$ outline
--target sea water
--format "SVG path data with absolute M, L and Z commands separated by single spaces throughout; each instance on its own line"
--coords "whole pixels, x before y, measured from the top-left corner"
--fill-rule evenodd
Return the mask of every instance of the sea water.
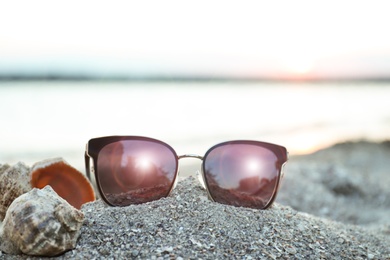
M 109 135 L 136 135 L 152 137 L 167 142 L 180 154 L 191 153 L 203 155 L 210 146 L 223 141 L 237 139 L 250 139 L 270 142 L 286 146 L 291 154 L 308 153 L 341 141 L 364 139 L 378 141 L 390 139 L 390 83 L 356 82 L 345 83 L 331 82 L 326 83 L 236 82 L 103 82 L 96 81 L 85 82 L 37 81 L 33 82 L 0 82 L 0 163 L 12 164 L 18 161 L 23 161 L 30 165 L 37 161 L 52 157 L 63 157 L 77 168 L 82 168 L 85 145 L 90 138 Z

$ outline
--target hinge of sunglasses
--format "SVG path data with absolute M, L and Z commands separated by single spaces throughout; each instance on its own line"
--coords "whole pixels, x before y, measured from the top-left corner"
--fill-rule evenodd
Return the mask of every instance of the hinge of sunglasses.
M 284 169 L 285 164 L 283 164 L 281 168 L 281 179 L 283 179 L 285 174 Z
M 196 175 L 200 183 L 202 188 L 206 190 L 206 188 L 203 177 L 200 171 L 198 169 L 196 172 Z

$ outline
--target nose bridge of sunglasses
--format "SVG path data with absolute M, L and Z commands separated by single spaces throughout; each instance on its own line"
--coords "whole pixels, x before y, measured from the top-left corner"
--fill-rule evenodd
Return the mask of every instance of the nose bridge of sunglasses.
M 203 161 L 203 156 L 202 156 L 195 154 L 186 154 L 178 156 L 178 158 L 179 160 L 185 158 L 193 158 L 198 159 Z
M 201 167 L 201 162 L 203 162 L 203 156 L 202 156 L 195 154 L 186 154 L 178 156 L 179 161 L 181 159 L 190 159 L 183 162 L 180 162 L 180 171 L 179 175 L 184 178 L 190 176 L 196 177 L 198 174 L 199 170 L 202 166 Z

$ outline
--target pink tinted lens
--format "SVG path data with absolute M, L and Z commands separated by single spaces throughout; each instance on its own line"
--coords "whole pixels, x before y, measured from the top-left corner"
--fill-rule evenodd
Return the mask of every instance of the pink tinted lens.
M 178 165 L 176 155 L 169 147 L 157 142 L 142 140 L 123 140 L 109 144 L 102 148 L 98 155 L 97 164 L 97 176 L 99 185 L 103 195 L 110 204 L 118 206 L 124 206 L 132 204 L 137 204 L 159 199 L 168 195 L 174 182 Z
M 279 182 L 280 171 L 281 166 L 277 157 L 274 152 L 259 145 L 245 143 L 245 144 L 236 143 L 234 144 L 224 144 L 211 149 L 206 155 L 204 159 L 203 169 L 206 181 L 211 197 L 217 202 L 230 205 L 257 208 L 261 209 L 266 208 L 273 199 Z

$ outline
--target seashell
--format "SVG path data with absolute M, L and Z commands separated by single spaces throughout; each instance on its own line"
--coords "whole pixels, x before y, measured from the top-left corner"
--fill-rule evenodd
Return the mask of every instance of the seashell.
M 5 165 L 1 164 L 0 165 L 0 177 L 2 173 L 10 167 L 8 164 L 3 164 Z
M 32 166 L 31 174 L 31 186 L 37 188 L 42 188 L 49 185 L 55 190 L 57 194 L 63 198 L 76 208 L 80 209 L 82 204 L 95 200 L 95 195 L 93 187 L 87 178 L 80 172 L 71 166 L 64 160 L 61 158 L 55 158 L 53 159 L 48 159 L 37 163 Z
M 30 169 L 23 163 L 20 162 L 15 165 L 11 167 L 8 165 L 1 165 L 0 168 L 0 221 L 4 219 L 7 210 L 9 206 L 16 198 L 32 189 L 29 182 L 30 178 L 29 177 L 29 173 Z
M 67 201 L 58 196 L 49 185 L 41 189 L 35 188 L 15 199 L 8 209 L 3 224 L 0 230 L 0 249 L 6 253 L 11 254 L 18 254 L 23 253 L 28 255 L 43 256 L 55 256 L 74 248 L 76 244 L 84 218 L 84 214 L 79 210 L 70 205 Z

